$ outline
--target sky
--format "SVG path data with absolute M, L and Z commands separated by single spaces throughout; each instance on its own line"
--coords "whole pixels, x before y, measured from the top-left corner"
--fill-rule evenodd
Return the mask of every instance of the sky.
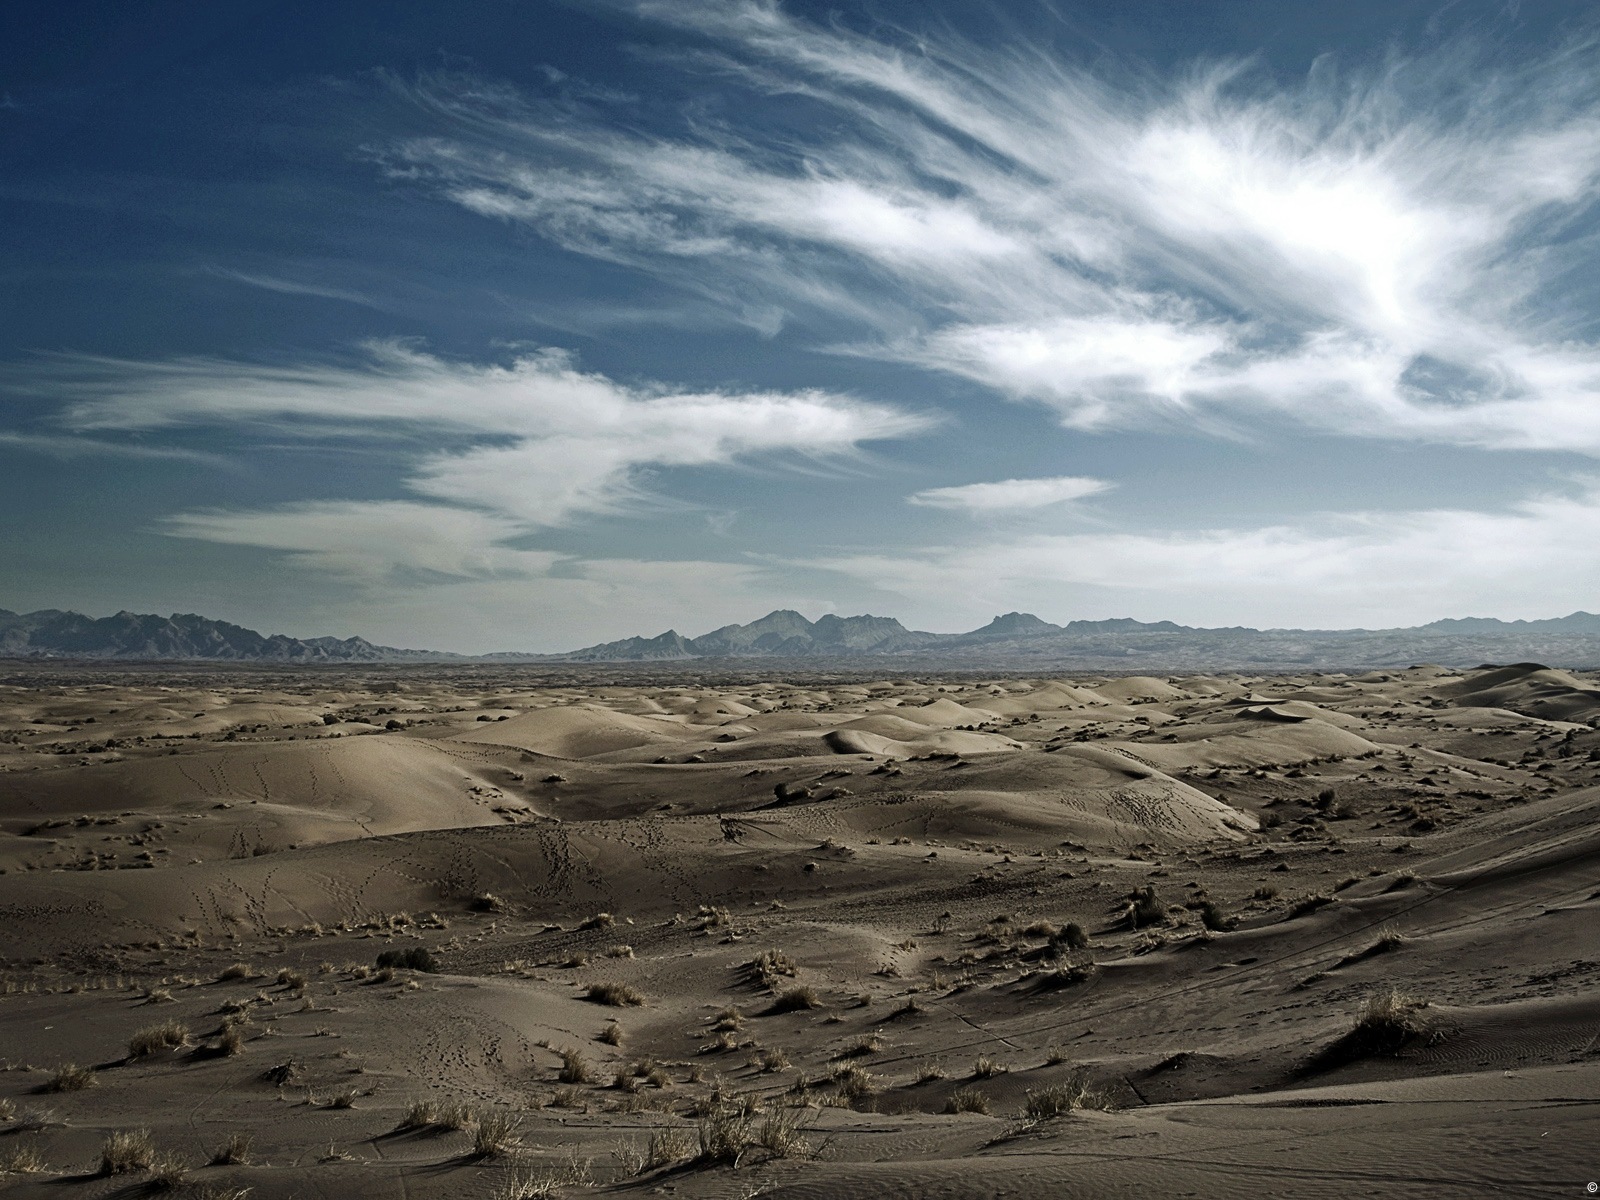
M 462 0 L 456 3 L 13 1 L 0 25 L 0 608 L 199 612 L 266 631 L 461 651 L 550 651 L 672 627 L 690 636 L 775 609 L 897 616 L 910 627 L 955 633 L 1016 609 L 1054 621 L 1128 616 L 1198 625 L 1377 629 L 1470 615 L 1537 619 L 1600 606 L 1600 26 L 1588 5 L 1555 2 L 1200 0 L 822 3 L 794 0 Z

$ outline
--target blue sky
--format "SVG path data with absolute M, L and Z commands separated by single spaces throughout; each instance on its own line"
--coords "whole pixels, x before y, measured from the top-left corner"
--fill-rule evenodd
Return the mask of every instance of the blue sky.
M 884 3 L 471 0 L 463 4 L 9 4 L 0 16 L 0 546 L 8 567 L 0 607 L 201 611 L 278 633 L 337 633 L 454 650 L 553 649 L 674 626 L 691 635 L 777 607 L 896 615 L 915 627 L 959 631 L 1015 608 L 1060 621 L 1111 616 L 1265 626 L 1392 626 L 1463 614 L 1537 618 L 1600 605 L 1600 245 L 1600 30 L 1580 5 L 1545 3 Z

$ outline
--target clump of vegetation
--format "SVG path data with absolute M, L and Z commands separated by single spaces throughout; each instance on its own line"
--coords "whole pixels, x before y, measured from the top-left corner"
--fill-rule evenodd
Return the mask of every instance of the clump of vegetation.
M 106 1138 L 102 1144 L 100 1155 L 99 1173 L 104 1176 L 132 1173 L 150 1168 L 156 1157 L 156 1149 L 149 1129 L 115 1131 Z
M 61 1065 L 45 1082 L 39 1090 L 46 1093 L 64 1093 L 80 1091 L 98 1085 L 98 1079 L 92 1070 L 70 1063 Z
M 1294 904 L 1289 915 L 1290 919 L 1296 918 L 1307 915 L 1335 902 L 1332 896 L 1318 893 L 1305 896 Z
M 610 1021 L 597 1036 L 596 1040 L 613 1047 L 620 1046 L 624 1039 L 624 1032 L 621 1025 L 615 1021 Z
M 595 929 L 607 930 L 613 928 L 617 922 L 615 916 L 608 912 L 599 912 L 581 921 L 576 928 L 581 931 Z
M 1124 918 L 1130 928 L 1136 930 L 1167 922 L 1166 904 L 1159 898 L 1152 884 L 1134 888 L 1130 901 L 1125 911 Z
M 129 1043 L 129 1057 L 135 1059 L 140 1059 L 163 1050 L 178 1048 L 188 1044 L 193 1036 L 189 1027 L 178 1021 L 168 1021 L 161 1024 L 146 1027 L 134 1033 Z
M 156 1192 L 170 1191 L 182 1187 L 188 1179 L 190 1168 L 184 1159 L 174 1153 L 163 1153 L 157 1155 L 148 1168 L 149 1174 L 146 1183 L 148 1190 Z
M 1315 1073 L 1332 1069 L 1360 1059 L 1385 1055 L 1396 1055 L 1410 1044 L 1425 1039 L 1431 1044 L 1443 1036 L 1420 1015 L 1429 1002 L 1391 988 L 1367 997 L 1352 1026 L 1347 1032 L 1313 1058 L 1307 1066 L 1305 1073 Z
M 849 1104 L 856 1104 L 870 1097 L 876 1089 L 876 1084 L 869 1072 L 858 1066 L 850 1065 L 837 1068 L 833 1077 L 838 1088 L 839 1096 Z
M 1088 934 L 1080 924 L 1073 922 L 1069 922 L 1062 928 L 1057 936 L 1051 939 L 1054 943 L 1066 945 L 1070 950 L 1081 950 L 1087 948 L 1089 944 Z
M 798 964 L 787 954 L 781 950 L 769 949 L 756 956 L 750 963 L 746 964 L 746 970 L 751 979 L 761 986 L 775 990 L 784 977 L 795 977 L 798 973 Z
M 645 1002 L 645 997 L 632 986 L 618 982 L 601 982 L 588 985 L 584 998 L 593 1002 L 615 1007 L 642 1006 Z
M 1026 1111 L 1029 1118 L 1036 1120 L 1048 1119 L 1083 1109 L 1105 1109 L 1111 1106 L 1106 1096 L 1090 1087 L 1087 1076 L 1079 1071 L 1066 1082 L 1026 1092 Z
M 1007 1073 L 1008 1068 L 992 1057 L 987 1055 L 981 1055 L 974 1061 L 972 1072 L 973 1078 L 988 1079 L 997 1074 Z
M 247 980 L 255 977 L 255 972 L 249 965 L 242 962 L 236 962 L 224 968 L 217 977 L 217 982 L 229 982 L 239 980 Z
M 1198 911 L 1203 925 L 1208 931 L 1219 932 L 1231 930 L 1235 924 L 1234 920 L 1215 902 L 1208 900 L 1201 904 Z
M 518 1133 L 520 1122 L 514 1115 L 502 1111 L 484 1109 L 476 1114 L 473 1136 L 473 1154 L 478 1157 L 494 1157 L 509 1154 L 521 1143 Z
M 586 1056 L 577 1048 L 563 1048 L 557 1052 L 563 1062 L 557 1074 L 559 1081 L 566 1084 L 582 1084 L 594 1082 L 594 1071 Z
M 252 1154 L 253 1139 L 251 1134 L 243 1132 L 237 1132 L 232 1135 L 214 1151 L 209 1161 L 214 1166 L 245 1164 L 249 1162 Z
M 947 1099 L 944 1111 L 949 1114 L 972 1113 L 987 1115 L 991 1112 L 991 1101 L 987 1094 L 975 1088 L 965 1087 L 954 1090 Z
M 377 956 L 376 965 L 381 970 L 407 969 L 427 973 L 437 973 L 439 969 L 437 961 L 428 949 L 419 946 L 405 949 L 392 949 L 383 951 Z
M 821 1006 L 821 1000 L 815 989 L 807 985 L 787 989 L 777 995 L 767 1011 L 771 1013 L 779 1013 L 815 1009 Z
M 48 1166 L 36 1145 L 24 1144 L 0 1150 L 0 1174 L 29 1174 L 43 1172 Z

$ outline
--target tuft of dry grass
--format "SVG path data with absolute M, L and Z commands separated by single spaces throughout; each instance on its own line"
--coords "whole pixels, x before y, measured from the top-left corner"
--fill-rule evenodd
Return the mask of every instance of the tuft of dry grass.
M 653 1132 L 644 1158 L 643 1169 L 648 1171 L 671 1165 L 689 1158 L 694 1153 L 695 1143 L 688 1130 L 674 1127 L 665 1127 Z
M 98 1079 L 92 1070 L 72 1063 L 66 1063 L 57 1068 L 41 1087 L 41 1091 L 47 1093 L 64 1093 L 80 1091 L 98 1085 Z
M 146 1181 L 146 1186 L 149 1191 L 156 1192 L 173 1191 L 184 1186 L 188 1179 L 190 1168 L 186 1161 L 174 1153 L 165 1152 L 157 1154 L 149 1166 L 149 1175 Z
M 821 1007 L 821 1000 L 814 988 L 807 985 L 787 989 L 776 996 L 768 1010 L 771 1014 L 814 1009 Z
M 251 966 L 243 962 L 235 962 L 224 968 L 217 977 L 217 982 L 228 982 L 251 979 L 255 977 L 255 972 Z
M 615 1007 L 642 1006 L 645 1002 L 645 996 L 630 985 L 618 982 L 601 982 L 588 985 L 584 998 L 589 1001 Z
M 942 1063 L 936 1060 L 923 1064 L 918 1070 L 916 1082 L 923 1085 L 947 1078 L 948 1073 Z
M 99 1172 L 103 1177 L 136 1172 L 150 1168 L 156 1159 L 156 1150 L 150 1131 L 145 1129 L 115 1131 L 106 1138 L 101 1146 Z
M 586 1084 L 594 1081 L 594 1070 L 586 1056 L 578 1048 L 564 1048 L 556 1052 L 563 1062 L 557 1073 L 559 1081 L 566 1084 Z
M 622 1045 L 624 1038 L 624 1032 L 619 1023 L 612 1021 L 601 1030 L 596 1039 L 602 1043 L 615 1047 Z
M 987 1079 L 999 1074 L 1005 1073 L 1010 1069 L 991 1056 L 983 1055 L 975 1059 L 972 1069 L 972 1077 L 980 1079 Z
M 0 1150 L 0 1174 L 28 1174 L 44 1172 L 47 1168 L 47 1163 L 36 1146 L 29 1144 L 23 1144 Z
M 793 978 L 798 975 L 798 964 L 784 950 L 770 949 L 763 952 L 745 966 L 750 978 L 761 986 L 775 990 L 785 977 Z
M 1044 1120 L 1084 1109 L 1109 1109 L 1109 1100 L 1101 1093 L 1090 1087 L 1087 1076 L 1081 1072 L 1076 1072 L 1066 1082 L 1026 1092 L 1026 1114 L 1032 1120 Z
M 233 1134 L 214 1151 L 209 1161 L 209 1165 L 215 1166 L 245 1164 L 251 1160 L 253 1141 L 253 1135 L 240 1131 Z
M 137 1031 L 129 1041 L 129 1057 L 135 1059 L 143 1058 L 163 1050 L 178 1048 L 188 1044 L 192 1038 L 192 1033 L 188 1026 L 174 1019 L 160 1024 L 146 1027 Z
M 949 1114 L 972 1113 L 987 1115 L 991 1112 L 991 1100 L 985 1093 L 973 1088 L 965 1087 L 954 1090 L 947 1099 L 944 1111 Z
M 510 1113 L 497 1110 L 480 1109 L 476 1115 L 473 1142 L 473 1154 L 478 1157 L 495 1157 L 510 1154 L 520 1145 L 519 1129 L 521 1120 Z
M 772 1073 L 787 1069 L 792 1065 L 789 1054 L 783 1049 L 774 1047 L 761 1050 L 758 1054 L 755 1061 L 760 1071 L 764 1073 Z

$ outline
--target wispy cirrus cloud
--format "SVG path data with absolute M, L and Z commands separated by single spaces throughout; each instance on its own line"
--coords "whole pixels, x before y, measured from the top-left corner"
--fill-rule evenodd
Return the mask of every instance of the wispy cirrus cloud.
M 266 510 L 182 513 L 164 526 L 175 535 L 284 551 L 297 563 L 360 577 L 379 577 L 399 569 L 462 577 L 543 572 L 556 557 L 516 547 L 517 539 L 593 515 L 638 512 L 672 503 L 643 484 L 639 472 L 662 467 L 722 467 L 759 460 L 836 460 L 858 455 L 867 443 L 919 434 L 934 423 L 916 412 L 824 392 L 684 392 L 660 385 L 627 385 L 579 368 L 563 353 L 545 350 L 490 364 L 445 360 L 402 342 L 369 344 L 362 360 L 278 365 L 196 358 L 152 362 L 60 355 L 7 383 L 61 402 L 60 421 L 76 432 L 156 431 L 187 427 L 232 427 L 305 440 L 371 439 L 390 431 L 460 446 L 416 453 L 407 460 L 404 484 L 417 500 L 321 501 Z
M 1600 353 L 1590 330 L 1600 176 L 1600 50 L 1592 39 L 1516 62 L 1460 45 L 1340 71 L 1324 60 L 1300 84 L 1280 85 L 1238 63 L 1197 63 L 1165 80 L 1076 63 L 1034 46 L 978 44 L 937 32 L 863 34 L 807 22 L 764 0 L 618 6 L 708 40 L 719 78 L 829 115 L 812 123 L 690 119 L 674 132 L 645 131 L 602 108 L 540 102 L 482 82 L 436 77 L 406 88 L 437 123 L 429 134 L 395 140 L 384 153 L 389 166 L 472 211 L 529 226 L 571 250 L 627 264 L 750 310 L 780 308 L 835 329 L 844 321 L 852 350 L 964 375 L 1008 395 L 1053 407 L 1069 425 L 1100 429 L 1178 420 L 1245 426 L 1263 413 L 1327 432 L 1507 448 L 1600 451 Z
M 926 489 L 909 497 L 909 502 L 919 506 L 964 511 L 976 515 L 1039 509 L 1085 498 L 1108 491 L 1113 485 L 1103 480 L 1071 476 L 1029 479 L 1014 479 Z

